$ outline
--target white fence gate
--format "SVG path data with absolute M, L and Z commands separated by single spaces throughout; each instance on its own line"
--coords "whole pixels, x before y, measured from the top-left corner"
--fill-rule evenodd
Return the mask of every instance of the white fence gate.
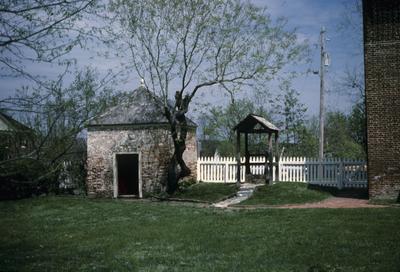
M 341 188 L 346 187 L 367 188 L 367 181 L 366 162 L 347 159 L 325 159 L 321 163 L 317 159 L 300 157 L 281 157 L 279 163 L 279 180 L 285 182 L 302 182 L 327 186 L 331 186 Z M 205 182 L 216 182 L 231 183 L 236 182 L 236 172 L 237 166 L 235 157 L 200 157 L 197 162 L 197 180 Z M 251 165 L 250 170 L 252 174 L 260 175 L 264 174 L 264 169 L 265 157 L 250 157 L 250 163 L 257 163 L 260 165 Z M 241 165 L 241 181 L 245 182 L 245 166 Z M 322 168 L 322 177 L 318 177 L 320 165 Z M 275 172 L 275 165 L 273 168 L 273 180 L 276 181 Z M 244 164 L 244 156 L 240 161 Z

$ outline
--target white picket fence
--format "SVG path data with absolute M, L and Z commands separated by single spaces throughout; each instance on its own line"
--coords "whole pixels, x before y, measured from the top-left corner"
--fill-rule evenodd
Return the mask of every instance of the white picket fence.
M 303 182 L 312 184 L 316 184 L 324 186 L 331 186 L 341 188 L 347 187 L 358 188 L 367 188 L 367 175 L 366 162 L 347 159 L 325 159 L 321 164 L 317 159 L 300 157 L 281 157 L 279 163 L 279 180 L 285 182 Z M 199 157 L 197 163 L 197 180 L 205 182 L 214 182 L 231 183 L 236 182 L 236 170 L 237 168 L 236 159 L 232 157 Z M 251 174 L 260 175 L 264 174 L 264 169 L 265 157 L 250 157 L 250 163 L 255 163 L 259 165 L 250 165 Z M 245 166 L 241 165 L 241 181 L 245 183 Z M 276 181 L 275 172 L 275 165 L 273 168 L 273 180 Z M 322 166 L 322 177 L 319 177 L 319 167 Z M 240 159 L 242 163 L 246 162 L 244 157 Z

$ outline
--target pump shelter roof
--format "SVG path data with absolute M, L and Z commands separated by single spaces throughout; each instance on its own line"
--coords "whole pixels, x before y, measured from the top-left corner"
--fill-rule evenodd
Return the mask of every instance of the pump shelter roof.
M 278 133 L 279 129 L 273 124 L 268 121 L 264 118 L 260 116 L 253 114 L 249 114 L 249 115 L 237 124 L 234 128 L 235 131 L 246 133 Z

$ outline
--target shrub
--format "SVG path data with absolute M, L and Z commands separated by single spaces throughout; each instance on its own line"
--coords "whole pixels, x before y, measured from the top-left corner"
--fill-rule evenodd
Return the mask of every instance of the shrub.
M 37 194 L 47 193 L 53 191 L 55 191 L 58 186 L 55 181 L 56 179 L 57 173 L 45 174 L 49 172 L 46 166 L 39 161 L 31 159 L 21 159 L 17 160 L 12 160 L 0 163 L 0 199 L 12 199 L 28 197 Z
M 183 191 L 190 187 L 191 186 L 197 183 L 196 179 L 189 177 L 190 178 L 185 178 L 180 181 L 179 180 L 178 187 L 178 191 Z

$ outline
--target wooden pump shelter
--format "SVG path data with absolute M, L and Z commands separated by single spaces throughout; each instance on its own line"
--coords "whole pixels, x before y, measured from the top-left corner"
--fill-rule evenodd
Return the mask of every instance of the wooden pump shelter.
M 277 181 L 279 181 L 279 155 L 280 154 L 276 154 L 276 161 L 277 162 L 273 163 L 273 135 L 275 139 L 276 151 L 278 153 L 278 139 L 279 129 L 274 125 L 262 117 L 254 114 L 250 114 L 240 122 L 234 128 L 237 134 L 236 150 L 237 156 L 237 182 L 239 186 L 241 181 L 240 169 L 242 164 L 240 158 L 240 137 L 243 132 L 245 136 L 245 171 L 246 177 L 251 177 L 250 164 L 250 154 L 248 148 L 248 134 L 268 134 L 268 146 L 263 155 L 265 155 L 265 175 L 266 183 L 272 184 L 272 176 L 273 166 L 275 163 L 275 176 Z

